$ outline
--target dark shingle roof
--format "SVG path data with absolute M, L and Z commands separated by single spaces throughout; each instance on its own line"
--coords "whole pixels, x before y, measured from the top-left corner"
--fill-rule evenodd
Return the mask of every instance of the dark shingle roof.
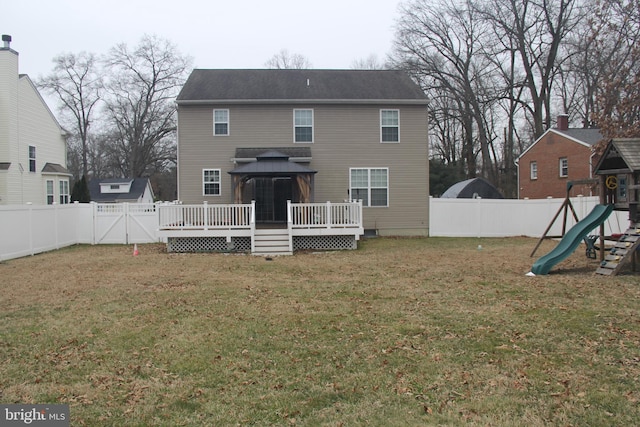
M 60 164 L 50 163 L 46 163 L 42 169 L 42 173 L 62 174 L 69 175 L 70 175 L 69 171 L 61 165 Z
M 11 164 L 10 162 L 0 162 L 0 170 L 8 170 Z
M 566 130 L 553 129 L 560 133 L 587 144 L 591 145 L 595 145 L 604 138 L 599 129 L 591 128 L 570 128 Z
M 274 70 L 229 70 L 194 69 L 177 98 L 178 104 L 217 102 L 289 102 L 293 101 L 336 102 L 377 102 L 381 101 L 392 102 L 426 104 L 426 96 L 418 85 L 414 83 L 405 72 L 394 70 Z
M 88 185 L 92 202 L 110 202 L 136 200 L 143 195 L 149 181 L 149 178 L 141 178 L 129 179 L 94 179 L 90 181 Z M 101 193 L 100 188 L 100 184 L 126 184 L 133 181 L 129 193 Z
M 317 171 L 308 168 L 294 162 L 289 161 L 289 156 L 281 152 L 273 150 L 269 150 L 257 156 L 257 161 L 245 164 L 229 172 L 229 174 L 236 175 L 251 175 L 272 176 L 287 175 L 310 174 L 315 174 Z

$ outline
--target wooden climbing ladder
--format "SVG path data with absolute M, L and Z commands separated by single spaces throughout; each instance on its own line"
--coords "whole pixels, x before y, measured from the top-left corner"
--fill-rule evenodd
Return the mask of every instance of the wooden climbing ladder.
M 640 224 L 635 224 L 626 231 L 620 238 L 615 245 L 605 257 L 600 266 L 596 271 L 596 274 L 612 276 L 617 275 L 625 263 L 631 260 L 634 261 L 634 271 L 635 269 L 635 259 L 636 251 L 640 246 Z

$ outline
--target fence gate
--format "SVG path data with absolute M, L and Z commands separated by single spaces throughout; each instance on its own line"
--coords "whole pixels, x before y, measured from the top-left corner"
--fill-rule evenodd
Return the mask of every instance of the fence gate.
M 158 218 L 157 206 L 153 204 L 121 203 L 114 204 L 94 203 L 94 244 L 120 244 L 149 243 L 159 241 L 157 236 Z

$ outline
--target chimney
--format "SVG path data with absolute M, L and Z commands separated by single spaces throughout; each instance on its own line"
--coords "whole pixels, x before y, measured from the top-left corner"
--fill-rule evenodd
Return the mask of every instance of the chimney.
M 11 48 L 10 47 L 10 42 L 12 41 L 12 37 L 9 35 L 3 34 L 2 36 L 2 40 L 4 44 L 4 48 L 7 49 Z
M 568 129 L 568 122 L 569 116 L 566 114 L 562 114 L 557 116 L 557 129 L 563 131 L 569 130 Z

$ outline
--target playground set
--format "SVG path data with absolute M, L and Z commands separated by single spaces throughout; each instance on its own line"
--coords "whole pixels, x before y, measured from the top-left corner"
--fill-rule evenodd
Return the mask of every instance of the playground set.
M 531 254 L 532 257 L 562 212 L 564 218 L 561 240 L 555 248 L 534 263 L 529 275 L 545 275 L 556 265 L 570 256 L 584 240 L 586 247 L 586 256 L 596 259 L 596 251 L 599 251 L 600 264 L 595 273 L 601 275 L 613 276 L 618 274 L 624 265 L 631 262 L 633 271 L 636 271 L 640 241 L 640 218 L 638 210 L 640 183 L 640 138 L 631 139 L 612 139 L 608 143 L 594 170 L 595 178 L 568 182 L 566 198 Z M 598 185 L 600 192 L 600 203 L 583 219 L 579 221 L 569 197 L 570 190 L 574 184 L 591 184 Z M 605 236 L 604 223 L 614 210 L 629 211 L 629 226 L 625 233 L 619 235 Z M 569 209 L 577 223 L 566 233 L 566 223 Z M 613 246 L 606 248 L 606 241 L 614 241 Z M 590 233 L 599 226 L 599 234 Z

